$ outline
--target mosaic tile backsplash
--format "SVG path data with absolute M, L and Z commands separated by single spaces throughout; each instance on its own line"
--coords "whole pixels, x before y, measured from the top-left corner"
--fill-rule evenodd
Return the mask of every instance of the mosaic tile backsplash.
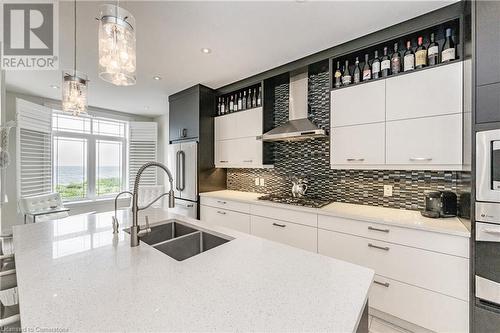
M 227 188 L 233 190 L 246 191 L 281 195 L 290 194 L 291 188 L 290 177 L 295 176 L 306 178 L 308 182 L 308 187 L 307 195 L 318 196 L 334 201 L 416 210 L 424 209 L 424 190 L 450 190 L 458 194 L 470 192 L 470 173 L 466 172 L 442 171 L 402 171 L 380 170 L 330 170 L 330 145 L 329 140 L 313 140 L 301 142 L 282 142 L 276 143 L 274 148 L 275 162 L 273 169 L 228 169 L 227 176 Z M 309 74 L 309 117 L 315 124 L 329 132 L 330 101 L 329 94 L 329 79 L 328 72 Z M 288 84 L 283 84 L 275 87 L 274 116 L 274 126 L 280 125 L 288 120 Z M 393 195 L 389 197 L 383 197 L 383 185 L 393 185 Z M 264 178 L 265 186 L 255 186 L 255 177 Z

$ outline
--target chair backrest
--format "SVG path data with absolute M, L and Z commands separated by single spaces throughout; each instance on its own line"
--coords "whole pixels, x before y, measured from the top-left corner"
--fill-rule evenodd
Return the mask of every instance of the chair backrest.
M 59 193 L 52 193 L 50 194 L 40 195 L 38 196 L 24 197 L 19 200 L 19 207 L 23 215 L 28 214 L 34 213 L 45 210 L 48 210 L 54 207 L 64 207 Z
M 139 190 L 138 195 L 139 203 L 138 201 L 139 206 L 144 206 L 151 202 L 154 199 L 164 193 L 164 185 L 145 185 L 143 186 L 139 186 Z M 165 197 L 151 206 L 157 208 L 165 208 Z

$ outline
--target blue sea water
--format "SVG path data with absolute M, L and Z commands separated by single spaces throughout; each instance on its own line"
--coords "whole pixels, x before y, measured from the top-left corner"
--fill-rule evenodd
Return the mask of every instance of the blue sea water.
M 83 167 L 79 166 L 58 166 L 56 175 L 57 179 L 57 183 L 61 185 L 66 185 L 72 183 L 81 183 L 86 177 L 86 173 Z M 104 167 L 100 167 L 96 176 L 101 179 L 108 178 L 120 178 L 120 167 L 106 166 Z

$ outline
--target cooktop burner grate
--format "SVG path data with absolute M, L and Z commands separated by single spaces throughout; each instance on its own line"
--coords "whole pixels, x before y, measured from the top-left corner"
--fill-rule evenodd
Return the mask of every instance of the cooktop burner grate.
M 270 195 L 266 195 L 258 198 L 262 200 L 270 201 L 278 203 L 288 204 L 307 207 L 314 208 L 320 208 L 327 205 L 331 202 L 330 200 L 314 197 L 300 197 L 284 196 Z

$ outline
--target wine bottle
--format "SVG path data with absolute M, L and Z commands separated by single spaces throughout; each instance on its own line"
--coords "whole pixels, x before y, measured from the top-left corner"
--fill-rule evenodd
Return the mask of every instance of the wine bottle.
M 374 59 L 371 66 L 372 68 L 372 78 L 375 79 L 379 78 L 380 77 L 380 73 L 381 65 L 380 61 L 378 57 L 378 53 L 377 49 L 374 53 Z
M 238 111 L 238 104 L 237 99 L 238 101 L 238 96 L 236 93 L 234 96 L 233 111 Z
M 403 64 L 404 62 L 404 72 L 412 70 L 414 70 L 415 66 L 415 56 L 413 51 L 411 47 L 411 41 L 407 41 L 406 47 L 406 51 L 404 53 Z
M 248 109 L 252 108 L 251 101 L 251 88 L 250 90 L 249 88 L 248 93 L 246 108 Z
M 257 102 L 257 106 L 259 106 L 260 108 L 261 104 L 261 87 L 260 85 L 258 89 Z
M 415 54 L 415 68 L 419 69 L 425 67 L 427 64 L 427 50 L 425 46 L 423 44 L 423 37 L 421 36 L 419 37 L 418 38 L 418 45 Z
M 353 82 L 356 83 L 360 83 L 361 81 L 361 69 L 359 65 L 359 59 L 360 58 L 356 57 L 355 66 L 353 74 Z
M 220 116 L 221 114 L 221 97 L 218 98 L 217 109 L 217 115 Z
M 334 85 L 336 89 L 342 85 L 342 73 L 340 69 L 340 61 L 337 61 L 337 68 L 334 74 Z
M 452 29 L 447 27 L 446 32 L 446 37 L 441 54 L 442 63 L 443 62 L 448 62 L 456 59 L 455 43 L 454 42 L 452 38 Z
M 428 60 L 428 65 L 431 66 L 435 65 L 439 63 L 439 46 L 437 42 L 435 42 L 435 37 L 434 33 L 431 33 L 430 38 L 430 43 L 428 47 L 428 56 L 427 54 Z
M 225 98 L 222 98 L 221 108 L 220 113 L 222 115 L 224 115 L 226 111 L 225 100 Z
M 386 47 L 384 47 L 384 53 L 381 62 L 381 73 L 382 77 L 386 77 L 390 75 L 390 71 L 391 63 L 390 59 L 388 55 L 388 48 Z
M 401 70 L 401 58 L 400 54 L 398 50 L 398 44 L 397 41 L 394 45 L 394 52 L 391 57 L 391 68 L 392 74 L 396 74 L 400 72 Z
M 369 62 L 369 55 L 367 54 L 365 54 L 365 59 L 363 69 L 363 73 L 362 80 L 365 81 L 370 80 L 371 78 L 371 70 Z
M 238 110 L 242 110 L 243 108 L 242 102 L 242 98 L 241 91 L 238 95 L 238 99 L 237 103 L 238 107 Z
M 246 91 L 243 91 L 242 103 L 243 109 L 247 109 L 247 102 Z
M 255 88 L 252 92 L 252 108 L 255 108 L 257 105 L 256 94 L 256 90 Z
M 351 75 L 350 73 L 348 60 L 345 61 L 343 76 L 342 77 L 342 85 L 346 86 L 350 84 L 351 84 Z
M 229 106 L 229 112 L 233 112 L 234 110 L 234 103 L 232 94 L 230 99 Z

